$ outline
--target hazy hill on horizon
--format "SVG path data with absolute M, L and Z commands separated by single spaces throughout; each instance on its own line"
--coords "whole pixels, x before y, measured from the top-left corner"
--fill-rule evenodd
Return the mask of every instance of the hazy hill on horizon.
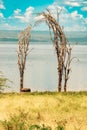
M 68 31 L 66 32 L 65 33 L 65 34 L 67 38 L 67 40 L 73 44 L 79 43 L 77 44 L 81 45 L 87 45 L 87 32 L 85 31 L 80 31 L 82 32 L 76 31 L 72 32 Z M 18 40 L 18 36 L 21 31 L 22 30 L 0 30 L 0 42 L 9 42 L 7 41 L 12 42 L 17 42 Z M 31 31 L 31 42 L 40 42 L 38 43 L 43 42 L 47 42 L 52 43 L 50 40 L 50 35 L 49 31 L 38 31 L 36 30 L 34 31 L 35 30 Z

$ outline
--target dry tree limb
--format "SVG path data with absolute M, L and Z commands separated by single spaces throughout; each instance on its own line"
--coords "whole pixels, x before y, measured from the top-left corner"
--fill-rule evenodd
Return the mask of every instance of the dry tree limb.
M 71 62 L 71 55 L 72 47 L 71 49 L 70 44 L 67 48 L 66 55 L 65 59 L 66 58 L 65 60 L 67 61 L 64 61 L 64 92 L 68 91 L 67 90 L 67 82 L 69 78 L 69 75 L 71 70 L 70 66 Z
M 39 23 L 43 22 L 45 21 L 49 28 L 51 34 L 51 30 L 52 30 L 54 37 L 54 39 L 52 40 L 55 47 L 56 55 L 57 55 L 58 67 L 57 66 L 58 72 L 58 91 L 61 92 L 62 88 L 62 84 L 63 74 L 63 72 L 65 76 L 64 79 L 65 83 L 64 84 L 64 91 L 66 91 L 67 82 L 69 75 L 69 73 L 70 69 L 69 71 L 70 63 L 71 55 L 71 51 L 68 47 L 67 49 L 67 40 L 65 35 L 62 29 L 59 24 L 56 20 L 52 14 L 48 8 L 45 13 L 44 11 L 41 15 L 43 16 L 43 19 L 42 19 L 36 22 Z
M 57 56 L 58 64 L 58 91 L 61 92 L 62 88 L 62 82 L 63 74 L 64 58 L 65 60 L 66 46 L 67 42 L 65 41 L 67 41 L 65 36 L 60 26 L 56 20 L 51 14 L 50 11 L 47 10 L 47 13 L 44 12 L 43 15 L 44 16 L 46 21 L 49 23 L 49 28 L 50 26 L 52 30 L 54 35 L 54 43 Z
M 23 88 L 23 84 L 24 76 L 24 71 L 26 63 L 26 58 L 28 54 L 29 47 L 30 35 L 31 27 L 27 27 L 24 31 L 21 32 L 18 38 L 18 52 L 17 50 L 18 56 L 18 64 L 20 75 L 20 92 Z

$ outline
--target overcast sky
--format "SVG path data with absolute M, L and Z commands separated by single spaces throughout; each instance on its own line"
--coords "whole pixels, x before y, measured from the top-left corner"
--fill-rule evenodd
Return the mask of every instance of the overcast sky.
M 18 30 L 23 29 L 30 24 L 32 24 L 34 20 L 34 17 L 39 13 L 43 11 L 47 8 L 49 8 L 56 18 L 56 14 L 57 10 L 55 9 L 58 9 L 58 11 L 61 11 L 59 18 L 59 23 L 60 21 L 61 26 L 63 26 L 65 30 L 72 31 L 87 31 L 87 0 L 0 0 L 0 30 L 13 30 L 17 29 Z M 45 30 L 48 28 L 44 25 L 46 24 L 41 24 L 43 25 L 38 26 L 38 30 Z

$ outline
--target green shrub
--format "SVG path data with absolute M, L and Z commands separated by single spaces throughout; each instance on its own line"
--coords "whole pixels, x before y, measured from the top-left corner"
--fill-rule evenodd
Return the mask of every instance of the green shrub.
M 24 112 L 20 110 L 19 114 L 17 115 L 15 114 L 11 115 L 9 120 L 1 121 L 2 127 L 3 125 L 4 130 L 28 130 L 26 129 L 27 127 L 26 121 L 27 119 L 27 113 Z
M 30 130 L 51 130 L 51 127 L 47 126 L 46 127 L 43 123 L 43 126 L 35 125 L 31 125 L 29 129 Z
M 5 89 L 3 88 L 9 87 L 7 84 L 8 81 L 12 82 L 11 81 L 4 77 L 2 72 L 0 70 L 0 92 L 1 92 Z
M 56 130 L 64 130 L 64 127 L 62 125 L 58 125 L 56 128 Z
M 37 125 L 33 124 L 35 125 L 30 125 L 28 120 L 29 118 L 29 113 L 24 111 L 25 110 L 21 110 L 20 107 L 17 112 L 19 114 L 10 114 L 10 116 L 8 120 L 0 121 L 0 123 L 3 128 L 3 130 L 51 130 L 53 129 L 49 126 L 44 125 L 43 123 L 43 125 L 39 125 L 35 124 Z M 58 126 L 54 129 L 57 130 L 64 130 L 64 127 L 63 126 L 58 124 Z

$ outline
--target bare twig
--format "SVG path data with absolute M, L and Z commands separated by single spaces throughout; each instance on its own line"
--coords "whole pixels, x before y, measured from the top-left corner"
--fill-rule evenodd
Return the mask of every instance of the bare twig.
M 31 27 L 27 27 L 25 30 L 20 33 L 18 43 L 18 52 L 17 50 L 18 58 L 18 64 L 20 75 L 20 92 L 23 88 L 23 83 L 24 71 L 26 63 L 26 58 L 28 54 L 29 49 L 28 46 L 29 48 L 30 35 Z
M 45 21 L 49 28 L 51 38 L 55 47 L 55 50 L 57 55 L 58 67 L 57 66 L 58 70 L 58 91 L 61 92 L 62 88 L 62 82 L 63 74 L 63 72 L 65 77 L 64 78 L 65 83 L 64 84 L 64 91 L 66 91 L 67 84 L 67 80 L 69 79 L 70 66 L 71 60 L 71 49 L 70 45 L 67 44 L 68 41 L 67 40 L 62 28 L 60 26 L 58 22 L 57 20 L 56 22 L 56 20 L 49 9 L 47 9 L 45 13 L 44 11 L 41 15 L 44 17 L 40 20 L 36 22 L 39 23 L 40 23 Z M 51 29 L 54 35 L 54 39 L 52 39 L 51 33 Z

